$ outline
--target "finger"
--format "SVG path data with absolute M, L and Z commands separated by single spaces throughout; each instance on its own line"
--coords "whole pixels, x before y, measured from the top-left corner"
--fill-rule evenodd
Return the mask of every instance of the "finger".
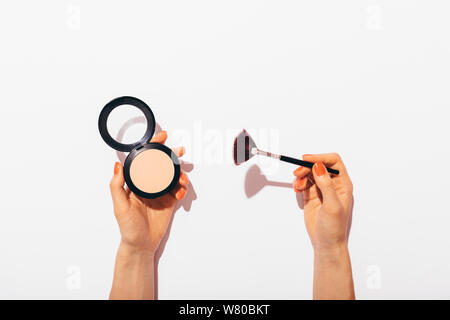
M 308 181 L 306 181 L 306 185 L 303 189 L 302 191 L 304 191 L 311 188 L 315 184 L 311 175 L 307 177 L 304 178 Z
M 172 149 L 172 150 L 177 156 L 178 157 L 182 157 L 185 153 L 185 147 L 181 146 L 182 147 L 177 147 Z
M 124 189 L 124 183 L 125 183 L 123 175 L 123 167 L 120 162 L 116 162 L 114 168 L 114 174 L 110 182 L 110 188 L 111 194 L 113 201 L 114 208 L 120 212 L 122 210 L 126 210 L 128 207 L 128 199 L 126 191 Z
M 296 178 L 293 183 L 293 188 L 296 193 L 301 192 L 307 189 L 308 187 L 308 182 L 310 187 L 310 184 L 311 186 L 307 177 L 303 177 L 305 178 Z
M 303 194 L 303 198 L 305 202 L 306 203 L 313 199 L 321 198 L 320 193 L 318 186 L 314 183 L 309 182 L 307 183 L 311 184 L 309 187 L 304 190 Z
M 153 136 L 153 138 L 149 142 L 156 143 L 164 144 L 167 139 L 168 136 L 166 131 L 162 131 Z
M 178 200 L 182 200 L 185 196 L 187 192 L 187 186 L 185 187 L 180 184 L 178 184 L 171 192 L 172 195 Z
M 321 162 L 330 168 L 336 169 L 340 171 L 339 175 L 343 174 L 347 174 L 346 168 L 339 154 L 335 153 L 328 153 L 324 154 L 306 154 L 302 156 L 303 160 L 316 163 L 316 162 Z
M 333 182 L 323 163 L 319 161 L 314 164 L 313 169 L 313 173 L 315 182 L 319 189 L 322 195 L 323 202 L 323 206 L 326 212 L 333 213 L 337 212 L 337 210 L 340 210 L 341 204 L 336 193 Z
M 185 172 L 183 171 L 182 170 L 180 176 L 179 180 L 179 184 L 184 187 L 187 187 L 189 183 L 189 180 Z
M 302 178 L 306 176 L 311 173 L 311 169 L 310 169 L 306 167 L 301 166 L 294 170 L 293 173 L 297 178 Z

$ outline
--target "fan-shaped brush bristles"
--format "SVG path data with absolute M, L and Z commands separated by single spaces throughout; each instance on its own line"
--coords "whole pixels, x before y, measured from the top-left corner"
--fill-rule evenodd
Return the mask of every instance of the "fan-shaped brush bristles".
M 254 141 L 250 136 L 245 129 L 235 138 L 233 148 L 233 156 L 235 164 L 238 165 L 242 163 L 247 161 L 255 155 L 251 153 L 252 148 L 256 148 L 256 145 Z

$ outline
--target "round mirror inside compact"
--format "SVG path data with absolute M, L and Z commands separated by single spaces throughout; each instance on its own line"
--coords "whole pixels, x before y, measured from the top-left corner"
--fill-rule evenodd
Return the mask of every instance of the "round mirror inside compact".
M 130 105 L 121 105 L 112 110 L 108 117 L 107 124 L 107 131 L 115 140 L 124 144 L 132 144 L 140 140 L 145 134 L 147 127 L 147 119 L 142 111 L 134 106 Z
M 178 158 L 172 150 L 163 144 L 149 142 L 155 131 L 155 118 L 150 108 L 142 101 L 133 97 L 121 97 L 113 100 L 104 106 L 100 114 L 98 125 L 100 133 L 104 141 L 111 147 L 116 150 L 129 153 L 124 163 L 124 179 L 129 189 L 138 196 L 149 199 L 157 198 L 167 193 L 177 185 L 180 174 L 180 166 Z M 112 111 L 118 107 L 125 105 L 130 105 L 136 107 L 143 113 L 146 120 L 146 127 L 145 132 L 141 139 L 134 143 L 125 144 L 114 139 L 108 130 L 108 119 Z

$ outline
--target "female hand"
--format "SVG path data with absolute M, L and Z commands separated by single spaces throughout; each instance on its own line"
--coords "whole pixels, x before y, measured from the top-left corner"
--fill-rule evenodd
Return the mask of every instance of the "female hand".
M 294 171 L 295 179 L 293 185 L 295 192 L 303 192 L 304 208 L 304 214 L 305 224 L 313 246 L 316 249 L 328 249 L 336 247 L 343 244 L 346 246 L 350 230 L 352 217 L 353 203 L 353 186 L 346 169 L 339 155 L 335 153 L 330 154 L 304 155 L 303 160 L 316 163 L 312 170 L 305 167 L 300 167 Z M 339 174 L 331 176 L 326 170 L 325 166 L 339 170 Z
M 323 154 L 319 155 L 304 155 L 302 159 L 315 163 L 311 170 L 302 166 L 294 171 L 296 178 L 294 182 L 295 192 L 302 192 L 304 201 L 304 214 L 305 224 L 314 248 L 314 268 L 313 295 L 314 299 L 355 299 L 351 263 L 347 243 L 351 225 L 353 205 L 353 186 L 341 158 L 336 154 Z M 331 177 L 325 166 L 340 170 L 339 174 Z
M 186 194 L 189 181 L 185 172 L 181 172 L 178 185 L 169 193 L 155 199 L 145 199 L 137 196 L 128 189 L 124 189 L 123 165 L 117 161 L 114 168 L 114 175 L 110 183 L 110 187 L 114 208 L 114 213 L 119 225 L 122 239 L 120 244 L 136 250 L 142 250 L 152 255 L 154 255 L 166 232 L 172 217 L 176 201 L 183 199 Z M 164 144 L 167 138 L 166 130 L 155 135 L 151 141 L 154 142 Z M 172 149 L 179 158 L 184 154 L 184 147 Z

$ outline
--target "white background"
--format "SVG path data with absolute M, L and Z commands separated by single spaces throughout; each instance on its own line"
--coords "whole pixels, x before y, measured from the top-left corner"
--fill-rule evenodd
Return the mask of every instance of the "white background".
M 294 191 L 287 188 L 268 186 L 249 199 L 244 192 L 246 173 L 256 161 L 235 168 L 229 154 L 233 137 L 241 128 L 253 129 L 260 147 L 299 157 L 304 153 L 338 152 L 342 155 L 355 186 L 355 204 L 350 246 L 357 297 L 363 299 L 450 298 L 449 193 L 450 21 L 448 17 L 450 6 L 447 0 L 259 1 L 1 1 L 0 5 L 0 131 L 2 154 L 0 161 L 0 298 L 104 299 L 109 296 L 116 250 L 120 239 L 107 186 L 118 156 L 101 140 L 97 126 L 98 113 L 107 101 L 122 95 L 135 95 L 150 104 L 160 125 L 169 133 L 168 146 L 187 142 L 186 160 L 195 163 L 189 175 L 197 195 L 188 212 L 182 208 L 176 213 L 169 240 L 159 266 L 159 298 L 164 299 L 266 298 L 309 299 L 312 295 L 312 251 Z M 291 183 L 294 165 L 266 163 L 259 165 L 270 181 Z

